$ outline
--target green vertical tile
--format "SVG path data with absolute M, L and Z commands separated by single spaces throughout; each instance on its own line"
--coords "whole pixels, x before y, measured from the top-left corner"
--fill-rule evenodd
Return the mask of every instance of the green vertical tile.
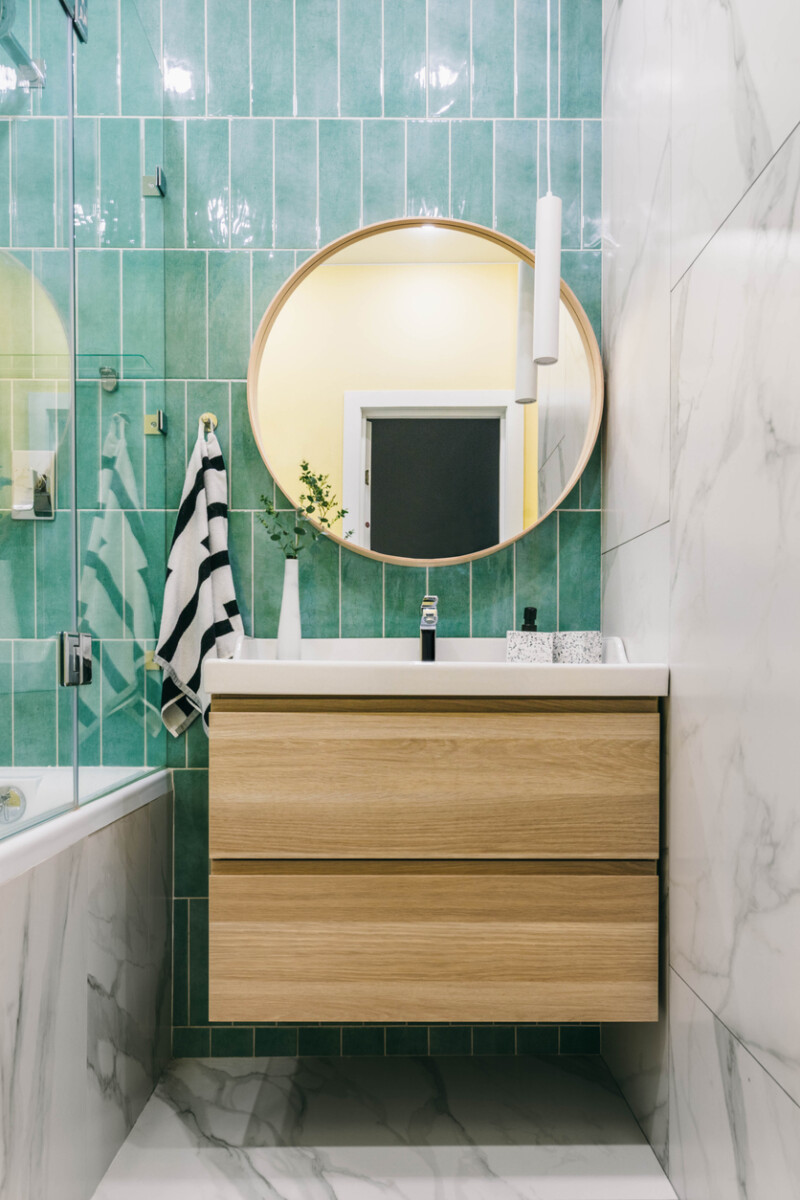
M 55 640 L 17 641 L 14 645 L 14 760 L 16 766 L 51 766 L 57 764 L 57 648 Z
M 146 411 L 151 412 L 161 408 L 165 412 L 168 432 L 165 437 L 148 436 L 144 441 L 147 458 L 147 503 L 150 508 L 178 509 L 184 481 L 186 463 L 185 446 L 185 387 L 183 383 L 169 382 L 162 384 L 148 382 L 146 386 Z M 169 521 L 166 528 L 168 543 L 172 533 L 172 525 Z
M 382 110 L 382 0 L 340 0 L 340 81 L 341 115 L 357 117 L 381 117 Z
M 229 468 L 231 488 L 231 508 L 245 510 L 260 509 L 262 493 L 272 497 L 273 492 L 272 479 L 264 463 L 253 436 L 244 386 L 233 386 L 231 412 L 231 447 Z M 256 529 L 256 537 L 260 532 Z
M 557 629 L 557 596 L 558 578 L 557 515 L 553 514 L 515 543 L 516 565 L 516 603 L 517 627 L 521 626 L 525 607 L 533 606 L 537 608 L 537 624 L 540 631 L 551 632 Z
M 124 573 L 127 617 L 126 626 L 137 638 L 152 641 L 158 638 L 160 616 L 164 592 L 166 569 L 165 523 L 163 512 L 135 511 L 127 515 L 123 530 L 125 557 Z
M 602 0 L 560 0 L 560 116 L 565 118 L 578 117 L 600 117 L 602 113 Z
M 99 505 L 99 478 L 101 443 L 100 404 L 100 384 L 93 382 L 77 382 L 75 390 L 76 424 L 76 443 L 82 447 L 81 462 L 82 468 L 76 475 L 76 505 L 79 510 L 96 509 Z
M 463 563 L 451 566 L 430 568 L 428 575 L 428 588 L 430 593 L 439 597 L 439 616 L 438 635 L 444 637 L 470 637 L 470 563 Z
M 365 120 L 363 124 L 363 223 L 366 225 L 404 215 L 406 190 L 405 177 L 405 127 L 403 121 L 381 120 Z
M 172 746 L 168 746 L 168 741 L 174 745 L 176 741 L 166 730 L 160 716 L 161 704 L 162 672 L 155 670 L 145 671 L 145 761 L 147 766 L 162 767 L 183 766 L 183 755 L 178 764 L 173 762 Z M 147 644 L 146 650 L 155 650 L 156 644 L 155 638 Z M 183 739 L 179 739 L 182 748 Z
M 567 252 L 562 255 L 561 269 L 563 278 L 576 294 L 592 325 L 599 342 L 601 337 L 601 297 L 602 275 L 602 255 L 600 250 Z
M 453 217 L 492 228 L 493 223 L 493 127 L 491 121 L 453 121 L 451 128 L 451 209 Z
M 202 719 L 198 716 L 188 728 L 185 735 L 186 743 L 186 754 L 187 766 L 191 768 L 207 768 L 209 763 L 209 740 Z
M 252 591 L 253 575 L 252 556 L 253 534 L 253 513 L 232 511 L 229 515 L 229 553 L 237 600 L 245 631 L 248 636 L 253 635 L 252 606 Z
M 160 116 L 163 109 L 162 77 L 157 57 L 141 19 L 137 5 L 121 0 L 120 7 L 120 21 L 122 53 L 121 58 L 121 113 L 126 114 Z
M 469 59 L 470 37 L 470 0 L 428 0 L 428 116 L 445 116 L 450 118 L 470 115 L 470 66 Z
M 554 1054 L 558 1053 L 559 1029 L 557 1025 L 518 1025 L 516 1029 L 517 1045 L 517 1053 L 523 1055 Z
M 559 512 L 559 611 L 558 624 L 559 630 L 598 630 L 600 626 L 600 512 Z
M 12 665 L 13 649 L 13 643 L 9 640 L 0 640 L 0 765 L 5 766 L 11 765 L 13 756 L 13 744 L 12 737 L 13 721 L 12 717 L 13 695 L 12 683 L 13 675 Z
M 581 502 L 580 507 L 585 510 L 601 509 L 602 461 L 602 433 L 596 442 L 580 481 L 581 489 Z
M 66 689 L 59 687 L 57 694 L 58 756 L 58 766 L 72 766 L 74 762 L 74 736 L 77 708 L 77 697 L 74 689 Z
M 198 251 L 166 251 L 165 256 L 165 282 L 166 374 L 168 378 L 197 378 L 206 376 L 206 254 Z
M 533 246 L 535 239 L 535 213 L 537 190 L 537 123 L 529 120 L 499 121 L 495 128 L 495 207 L 497 228 L 528 246 Z
M 137 246 L 141 244 L 141 180 L 142 170 L 139 120 L 122 118 L 100 120 L 100 158 L 101 166 L 100 191 L 101 245 L 109 247 Z
M 186 212 L 187 246 L 191 248 L 227 247 L 229 239 L 229 121 L 215 119 L 203 121 L 188 121 L 186 128 Z
M 514 628 L 513 553 L 512 546 L 493 554 L 476 560 L 472 564 L 472 637 L 504 637 L 508 631 Z
M 475 1025 L 473 1029 L 473 1055 L 513 1055 L 515 1051 L 515 1027 L 506 1025 Z
M 94 666 L 92 682 L 78 689 L 77 705 L 79 754 L 79 765 L 84 766 L 95 766 L 101 763 L 102 692 L 101 676 L 102 658 L 101 642 L 93 639 L 92 650 Z
M 148 376 L 163 377 L 165 366 L 165 319 L 164 308 L 165 296 L 164 253 L 156 250 L 138 250 L 122 252 L 122 284 L 123 292 L 122 349 L 124 354 L 131 357 L 125 364 L 125 374 L 129 377 Z
M 381 637 L 383 633 L 383 563 L 348 550 L 343 550 L 341 566 L 341 631 L 342 637 Z
M 189 900 L 179 898 L 173 900 L 172 1020 L 173 1025 L 180 1026 L 188 1024 L 189 1012 Z M 175 856 L 177 863 L 178 855 L 177 850 Z
M 168 440 L 175 435 L 169 424 L 169 416 L 167 416 L 168 436 L 148 436 L 143 439 L 145 467 L 145 491 L 142 498 L 145 508 L 163 510 L 167 507 L 166 500 L 166 450 Z M 147 414 L 161 410 L 166 413 L 166 385 L 163 380 L 150 381 L 145 382 L 144 401 L 144 409 Z M 182 437 L 182 425 L 178 436 Z
M 351 1026 L 343 1027 L 342 1034 L 341 1052 L 343 1056 L 383 1056 L 385 1048 L 385 1032 L 383 1026 Z
M 161 167 L 168 181 L 165 146 L 165 122 L 161 119 L 150 118 L 143 121 L 143 153 L 142 166 L 143 174 L 154 175 L 157 167 Z M 153 203 L 145 203 L 143 207 L 144 219 L 143 246 L 163 249 L 166 243 L 165 230 L 166 196 Z M 173 186 L 179 187 L 181 201 L 183 190 L 183 167 L 178 174 L 173 177 Z
M 92 361 L 78 360 L 78 376 L 96 379 L 98 370 L 97 358 L 111 358 L 113 366 L 121 348 L 120 309 L 120 282 L 121 256 L 118 252 L 97 250 L 81 250 L 76 253 L 77 290 L 77 339 L 79 356 L 89 356 Z
M 602 124 L 598 121 L 584 121 L 583 126 L 583 195 L 582 218 L 582 246 L 586 249 L 600 248 L 602 232 Z
M 10 181 L 10 150 L 11 122 L 6 120 L 0 120 L 0 246 L 5 247 L 10 245 L 11 188 Z M 2 115 L 2 108 L 0 108 L 0 115 Z
M 208 1021 L 208 900 L 197 898 L 191 900 L 189 905 L 190 951 L 190 1020 L 193 1025 L 205 1025 Z
M 57 512 L 53 521 L 34 522 L 36 554 L 36 637 L 41 638 L 55 637 L 61 630 L 70 628 L 72 624 L 72 515 L 68 512 Z
M 99 160 L 99 121 L 94 118 L 74 118 L 73 140 L 74 200 L 74 244 L 79 247 L 98 247 L 100 242 Z M 2 133 L 0 129 L 0 156 L 2 153 Z
M 338 0 L 295 0 L 296 39 L 295 43 L 296 73 L 297 115 L 311 117 L 336 116 L 338 111 L 337 21 L 338 17 Z
M 514 52 L 515 0 L 484 0 L 480 7 L 478 19 L 473 19 L 472 44 L 472 115 L 478 117 L 514 117 Z
M 12 209 L 11 244 L 18 247 L 51 246 L 55 244 L 54 206 L 55 202 L 54 123 L 51 119 L 21 119 L 14 120 L 11 131 L 12 151 Z
M 298 1037 L 298 1031 L 296 1027 L 282 1027 L 255 1027 L 255 1052 L 256 1056 L 273 1057 L 293 1057 L 297 1055 Z
M 156 247 L 181 249 L 186 245 L 184 180 L 185 166 L 185 122 L 177 120 L 165 120 L 161 126 L 163 159 L 161 164 L 165 171 L 167 183 L 166 196 L 161 200 L 153 199 L 148 201 L 145 206 L 147 238 L 149 246 L 152 228 Z M 148 171 L 152 171 L 159 163 L 151 158 L 146 140 L 146 164 Z M 151 131 L 151 122 L 146 124 L 146 138 L 155 136 Z M 162 241 L 158 241 L 159 217 L 161 224 Z
M 190 1058 L 207 1057 L 210 1053 L 210 1029 L 206 1027 L 174 1027 L 172 1033 L 172 1054 L 174 1058 Z
M 66 249 L 71 248 L 72 242 L 74 199 L 70 174 L 70 162 L 72 154 L 72 131 L 67 116 L 55 120 L 54 141 L 55 162 L 54 167 L 55 195 L 55 246 Z
M 208 269 L 209 377 L 217 379 L 245 379 L 250 347 L 250 259 L 246 251 L 210 252 Z
M 275 245 L 279 247 L 308 248 L 318 245 L 318 232 L 316 226 L 317 200 L 317 122 L 309 120 L 277 120 L 275 124 Z
M 283 585 L 285 560 L 281 551 L 269 540 L 269 536 L 256 515 L 254 526 L 254 546 L 253 563 L 254 583 L 253 636 L 264 638 L 273 638 L 277 636 Z
M 91 36 L 85 44 L 75 38 L 75 111 L 82 115 L 117 115 L 120 111 L 120 86 L 121 64 L 119 36 L 119 12 L 117 3 L 94 5 L 91 15 Z
M 321 120 L 319 126 L 319 203 L 320 243 L 324 245 L 359 227 L 361 219 L 361 123 L 357 121 L 339 121 Z
M 203 116 L 205 111 L 205 0 L 168 0 L 163 6 L 164 115 L 169 116 Z
M 11 508 L 12 500 L 12 422 L 11 382 L 0 379 L 0 510 Z M 5 527 L 0 524 L 0 535 L 5 532 Z M 4 519 L 0 515 L 0 522 Z
M 70 341 L 72 294 L 72 276 L 71 253 L 68 249 L 34 251 L 32 257 L 32 269 L 35 278 L 43 285 L 43 289 L 34 290 L 33 301 L 33 312 L 34 324 L 42 328 L 34 328 L 34 352 L 42 358 L 36 369 L 40 375 L 49 370 L 61 371 L 66 383 L 69 373 L 62 363 L 55 367 L 46 363 L 53 349 L 53 336 L 47 321 L 51 311 L 51 304 L 55 307 L 63 327 L 65 343 Z
M 468 1026 L 439 1026 L 431 1025 L 429 1031 L 430 1055 L 470 1055 L 472 1051 L 472 1028 Z
M 4 598 L 0 608 L 0 638 L 35 638 L 34 522 L 13 521 L 10 511 L 0 512 L 0 560 L 5 564 L 4 577 Z
M 161 28 L 161 0 L 134 0 L 134 4 L 138 18 L 151 49 L 153 55 L 157 57 L 160 50 Z M 123 4 L 128 0 L 122 0 Z
M 208 862 L 209 852 L 208 829 L 209 814 L 208 801 L 208 777 L 206 772 L 199 770 L 175 771 L 174 780 L 174 833 L 175 855 L 174 881 L 175 895 L 183 897 L 208 896 Z
M 252 1027 L 229 1027 L 211 1027 L 211 1057 L 249 1057 L 253 1056 L 254 1036 L 254 1031 Z
M 271 247 L 273 238 L 272 180 L 273 174 L 273 122 L 265 120 L 232 120 L 231 125 L 231 244 L 235 247 L 262 248 Z
M 137 642 L 130 641 L 104 641 L 102 649 L 102 753 L 104 766 L 141 766 L 144 761 L 143 713 L 144 709 L 144 652 Z
M 300 554 L 299 563 L 299 581 L 301 617 L 303 636 L 311 638 L 338 637 L 339 631 L 339 545 L 324 537 Z
M 400 637 L 419 636 L 419 625 L 420 605 L 423 597 L 426 593 L 426 568 L 409 567 L 386 563 L 384 570 L 385 637 Z
M 250 116 L 250 83 L 247 59 L 249 39 L 249 0 L 207 0 L 207 15 L 209 34 L 207 41 L 207 112 L 209 117 L 224 116 Z M 254 62 L 254 73 L 259 65 Z
M 384 113 L 385 117 L 420 117 L 426 114 L 427 59 L 426 52 L 427 35 L 426 0 L 403 0 L 403 3 L 384 3 L 384 84 L 385 92 Z
M 546 91 L 547 43 L 546 28 L 547 0 L 529 0 L 525 3 L 516 3 L 516 14 L 517 117 L 540 117 L 546 114 Z M 557 115 L 558 46 L 557 41 L 558 22 L 554 20 L 552 35 L 551 83 L 554 96 L 553 114 Z
M 117 424 L 116 417 L 120 413 L 125 421 L 125 446 L 134 479 L 125 483 L 126 493 L 118 492 L 118 503 L 124 508 L 137 509 L 141 506 L 144 489 L 144 385 L 139 381 L 128 381 L 122 380 L 113 394 L 101 391 L 101 434 L 103 441 L 100 452 L 105 454 L 105 441 L 110 432 L 116 433 Z
M 67 22 L 59 5 L 40 4 L 35 7 L 31 48 L 32 57 L 45 60 L 47 68 L 46 86 L 42 89 L 31 89 L 35 115 L 44 116 L 66 115 L 70 110 L 69 83 L 70 62 L 67 53 Z M 28 5 L 18 4 L 16 8 L 26 10 Z M 15 31 L 19 37 L 19 24 Z
M 562 199 L 562 247 L 566 249 L 579 249 L 581 244 L 581 195 L 582 191 L 581 168 L 581 126 L 578 121 L 551 121 L 551 163 L 552 191 Z M 546 162 L 547 122 L 541 122 L 539 128 L 539 194 L 544 195 L 548 189 L 548 182 Z
M 597 1025 L 580 1025 L 571 1024 L 559 1026 L 559 1054 L 599 1054 L 601 1050 L 601 1027 Z
M 299 1027 L 298 1048 L 299 1055 L 312 1057 L 323 1056 L 339 1056 L 341 1052 L 341 1028 L 329 1026 Z
M 253 298 L 251 339 L 254 335 L 269 305 L 284 282 L 290 277 L 294 270 L 294 254 L 290 251 L 271 251 L 267 253 L 253 252 L 252 257 L 252 290 Z
M 121 512 L 117 510 L 78 511 L 79 546 L 78 573 L 78 609 L 80 630 L 101 638 L 119 638 L 123 636 L 123 612 L 124 608 L 122 550 L 123 529 Z
M 407 215 L 449 216 L 449 123 L 441 121 L 409 121 L 407 129 Z
M 294 39 L 294 0 L 260 0 L 251 6 L 251 49 L 253 68 L 252 95 L 252 111 L 254 116 L 291 116 L 293 112 Z
M 398 1026 L 396 1027 L 387 1027 L 385 1032 L 386 1042 L 386 1055 L 414 1056 L 425 1056 L 428 1052 L 428 1028 L 424 1026 Z

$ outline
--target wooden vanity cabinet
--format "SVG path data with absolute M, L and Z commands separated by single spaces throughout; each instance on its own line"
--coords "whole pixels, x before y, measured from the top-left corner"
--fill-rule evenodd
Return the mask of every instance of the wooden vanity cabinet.
M 210 1017 L 216 1021 L 538 1021 L 653 1020 L 657 1018 L 659 721 L 656 700 L 217 698 L 212 705 L 210 752 Z

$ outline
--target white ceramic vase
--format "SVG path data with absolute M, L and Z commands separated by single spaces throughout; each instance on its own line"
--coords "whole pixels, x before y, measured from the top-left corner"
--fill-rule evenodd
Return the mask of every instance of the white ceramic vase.
M 302 634 L 299 598 L 299 590 L 298 559 L 286 558 L 285 563 L 284 581 L 277 644 L 277 660 L 300 659 Z

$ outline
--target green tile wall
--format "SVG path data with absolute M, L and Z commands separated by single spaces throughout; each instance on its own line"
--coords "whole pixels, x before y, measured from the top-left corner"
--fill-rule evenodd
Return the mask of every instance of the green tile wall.
M 90 42 L 77 51 L 75 141 L 78 340 L 81 352 L 141 354 L 148 363 L 111 399 L 88 379 L 79 386 L 79 419 L 83 424 L 78 490 L 82 544 L 87 546 L 98 503 L 96 469 L 109 414 L 123 409 L 137 431 L 145 412 L 166 409 L 168 437 L 132 440 L 152 580 L 160 576 L 199 413 L 212 408 L 229 468 L 231 553 L 247 632 L 268 637 L 276 634 L 283 567 L 256 519 L 260 494 L 275 492 L 249 433 L 245 381 L 250 340 L 266 306 L 295 266 L 326 241 L 352 227 L 406 214 L 448 214 L 497 228 L 533 245 L 536 196 L 545 189 L 542 162 L 546 45 L 544 0 L 408 0 L 390 4 L 375 0 L 165 0 L 138 7 L 130 0 L 105 0 L 93 9 Z M 551 1052 L 598 1048 L 597 1026 L 211 1027 L 207 1011 L 207 744 L 197 728 L 175 743 L 157 725 L 158 677 L 143 671 L 143 657 L 158 629 L 157 585 L 151 610 L 126 635 L 113 611 L 103 614 L 103 690 L 81 699 L 84 761 L 166 764 L 175 768 L 174 1050 L 176 1054 Z M 598 452 L 564 508 L 511 548 L 476 563 L 430 570 L 380 565 L 323 542 L 300 564 L 304 629 L 311 636 L 413 635 L 420 594 L 432 588 L 442 597 L 442 632 L 454 636 L 502 636 L 530 602 L 539 605 L 541 629 L 599 626 L 599 456 Z M 601 0 L 561 0 L 561 22 L 553 30 L 553 173 L 564 200 L 564 272 L 600 333 L 600 86 Z M 0 96 L 0 238 L 22 251 L 57 247 L 60 229 L 52 175 L 58 118 L 36 115 L 36 130 L 9 124 L 19 98 Z M 23 661 L 48 719 L 35 753 L 48 760 L 59 756 L 58 713 L 47 682 L 48 662 L 28 639 L 54 618 L 46 583 L 36 604 L 20 603 L 18 622 L 0 612 L 0 705 L 31 704 L 30 694 L 10 697 L 2 684 Z M 165 200 L 141 200 L 138 176 L 159 164 L 167 171 Z M 20 596 L 34 593 L 33 546 L 19 552 Z M 39 200 L 23 209 L 12 203 L 25 180 L 35 180 Z M 164 89 L 153 71 L 153 49 L 162 56 Z M 39 140 L 52 150 L 45 162 L 34 153 Z M 119 567 L 123 600 L 130 581 Z M 0 754 L 9 739 L 0 724 Z

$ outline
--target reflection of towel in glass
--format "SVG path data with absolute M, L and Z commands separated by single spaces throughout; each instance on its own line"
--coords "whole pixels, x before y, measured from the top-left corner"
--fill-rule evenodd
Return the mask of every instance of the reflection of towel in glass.
M 123 708 L 131 708 L 131 716 L 141 720 L 142 688 L 137 669 L 143 657 L 143 647 L 134 643 L 155 638 L 155 620 L 148 584 L 148 566 L 140 499 L 126 440 L 127 417 L 117 412 L 111 419 L 103 447 L 99 486 L 100 508 L 93 520 L 87 546 L 84 553 L 79 593 L 79 628 L 96 638 L 122 640 L 133 643 L 132 674 L 115 665 L 113 654 L 103 653 L 104 708 L 106 716 Z M 90 715 L 86 704 L 83 719 L 93 724 L 99 713 Z

